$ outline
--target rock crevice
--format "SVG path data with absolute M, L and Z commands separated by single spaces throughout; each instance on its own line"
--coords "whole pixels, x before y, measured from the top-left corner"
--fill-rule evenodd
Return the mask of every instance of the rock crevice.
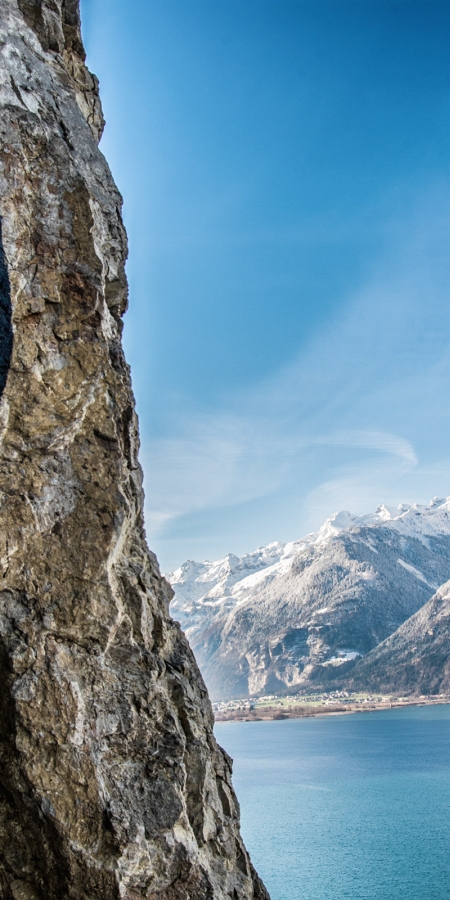
M 9 279 L 3 247 L 1 219 L 0 222 L 0 399 L 5 386 L 10 363 L 12 347 L 11 299 Z
M 151 900 L 267 900 L 268 894 L 254 871 L 239 834 L 239 809 L 231 784 L 231 763 L 212 737 L 213 716 L 207 693 L 186 639 L 167 613 L 171 592 L 144 540 L 142 474 L 138 461 L 138 431 L 128 368 L 120 342 L 121 318 L 128 300 L 125 275 L 126 239 L 120 215 L 121 199 L 97 143 L 103 124 L 96 80 L 85 67 L 77 2 L 69 0 L 0 0 L 1 81 L 0 86 L 0 202 L 4 255 L 0 255 L 0 326 L 4 349 L 0 369 L 6 383 L 0 407 L 2 426 L 0 485 L 0 896 L 6 900 Z

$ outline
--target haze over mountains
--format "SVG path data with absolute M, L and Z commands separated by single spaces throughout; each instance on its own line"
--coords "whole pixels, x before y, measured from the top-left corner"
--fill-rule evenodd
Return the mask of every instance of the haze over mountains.
M 326 521 L 320 530 L 294 542 L 283 544 L 275 542 L 239 558 L 231 554 L 216 562 L 187 562 L 167 576 L 176 593 L 170 609 L 186 631 L 213 699 L 230 699 L 339 683 L 383 690 L 442 691 L 448 680 L 450 590 L 439 589 L 450 577 L 450 501 L 436 498 L 427 506 L 378 507 L 373 514 L 358 517 L 341 511 Z

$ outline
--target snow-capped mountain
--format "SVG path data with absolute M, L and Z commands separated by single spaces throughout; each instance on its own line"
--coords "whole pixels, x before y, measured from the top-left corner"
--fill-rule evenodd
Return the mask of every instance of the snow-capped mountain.
M 176 592 L 170 611 L 181 623 L 194 650 L 213 699 L 262 694 L 316 683 L 342 673 L 341 666 L 367 654 L 394 631 L 430 599 L 438 587 L 450 578 L 450 500 L 435 499 L 427 506 L 401 506 L 396 509 L 380 506 L 373 514 L 360 516 L 339 512 L 326 521 L 320 530 L 294 542 L 270 544 L 240 558 L 230 554 L 220 561 L 197 563 L 189 560 L 167 577 Z

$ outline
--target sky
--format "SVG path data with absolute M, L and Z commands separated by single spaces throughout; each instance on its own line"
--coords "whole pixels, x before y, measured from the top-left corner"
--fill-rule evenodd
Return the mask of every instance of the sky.
M 422 0 L 80 0 L 88 66 L 98 75 L 107 124 L 101 146 L 124 198 L 124 218 L 129 238 L 130 306 L 125 318 L 124 341 L 139 413 L 148 541 L 167 573 L 187 559 L 215 559 L 231 552 L 240 555 L 270 542 L 299 539 L 341 508 L 362 515 L 380 504 L 423 503 L 450 491 L 450 3 Z

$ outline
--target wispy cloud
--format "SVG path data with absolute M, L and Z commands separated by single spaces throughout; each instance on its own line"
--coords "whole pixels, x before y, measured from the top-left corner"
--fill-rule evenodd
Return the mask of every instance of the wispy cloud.
M 146 520 L 152 538 L 169 533 L 173 522 L 202 510 L 238 505 L 291 489 L 301 498 L 305 521 L 319 520 L 341 506 L 364 512 L 364 503 L 410 499 L 399 492 L 412 493 L 416 483 L 418 496 L 431 485 L 436 472 L 436 493 L 450 474 L 447 457 L 450 434 L 447 411 L 450 382 L 450 260 L 450 184 L 439 181 L 417 203 L 408 223 L 392 225 L 392 248 L 385 258 L 373 265 L 364 286 L 342 306 L 340 314 L 315 336 L 297 359 L 253 389 L 231 397 L 221 411 L 179 413 L 167 438 L 144 443 L 142 458 L 148 482 Z
M 211 506 L 221 507 L 238 504 L 270 494 L 297 478 L 304 454 L 319 448 L 326 448 L 329 452 L 338 447 L 348 451 L 354 449 L 369 452 L 373 463 L 374 450 L 377 460 L 382 455 L 391 459 L 390 463 L 384 463 L 384 467 L 396 472 L 411 471 L 418 464 L 414 449 L 408 441 L 397 435 L 374 430 L 332 432 L 325 434 L 292 433 L 284 420 L 275 421 L 271 417 L 254 419 L 250 414 L 246 417 L 231 416 L 202 418 L 186 423 L 185 433 L 175 438 L 146 445 L 143 459 L 145 470 L 152 474 L 152 491 L 146 513 L 148 529 L 156 533 L 174 519 Z

